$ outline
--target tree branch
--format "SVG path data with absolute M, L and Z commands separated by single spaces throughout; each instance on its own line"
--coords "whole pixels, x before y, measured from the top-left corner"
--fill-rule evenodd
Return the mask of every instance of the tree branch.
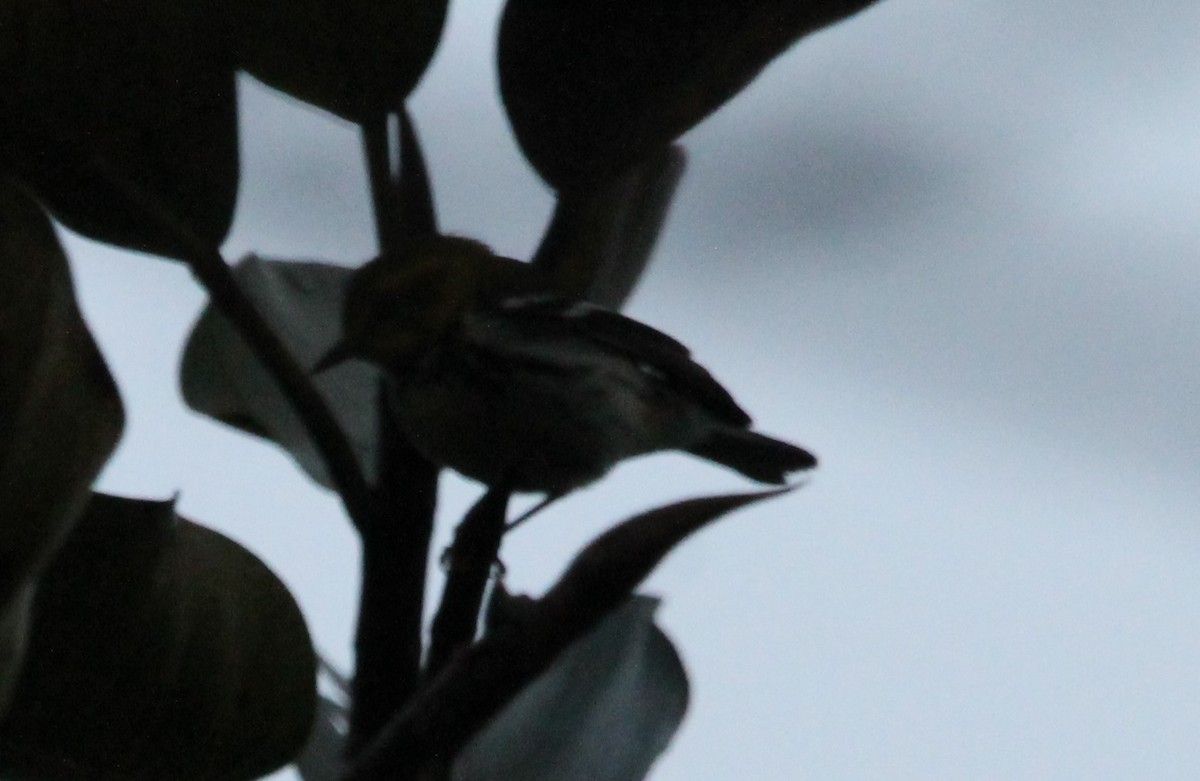
M 497 564 L 498 552 L 505 528 L 507 506 L 512 492 L 502 486 L 489 489 L 467 514 L 456 531 L 454 540 L 448 552 L 448 573 L 441 601 L 431 628 L 430 648 L 424 678 L 431 679 L 437 675 L 456 651 L 469 645 L 474 640 L 484 594 L 493 567 Z
M 362 583 L 355 639 L 355 670 L 351 687 L 351 707 L 344 756 L 351 758 L 372 739 L 414 693 L 419 679 L 422 650 L 422 627 L 428 554 L 435 513 L 438 469 L 418 454 L 396 428 L 393 416 L 389 414 L 388 392 L 382 380 L 379 389 L 379 483 L 376 494 L 381 509 L 379 520 L 368 525 L 362 533 Z
M 438 469 L 415 451 L 396 427 L 385 382 L 380 383 L 377 401 L 379 416 L 379 479 L 376 494 L 381 509 L 378 519 L 362 529 L 362 584 L 355 640 L 356 658 L 345 756 L 353 759 L 415 692 L 420 675 L 426 574 L 436 503 Z M 401 256 L 415 236 L 436 233 L 436 223 L 423 156 L 405 108 L 399 108 L 398 173 L 390 138 L 389 114 L 382 111 L 361 121 L 364 154 L 370 185 L 379 253 Z
M 375 512 L 375 504 L 354 450 L 323 397 L 315 387 L 308 372 L 300 365 L 287 346 L 240 288 L 219 251 L 202 240 L 179 218 L 164 208 L 139 185 L 102 158 L 88 157 L 85 163 L 100 175 L 135 208 L 178 245 L 179 254 L 208 292 L 213 304 L 227 317 L 277 383 L 297 414 L 325 463 L 353 524 L 361 531 Z

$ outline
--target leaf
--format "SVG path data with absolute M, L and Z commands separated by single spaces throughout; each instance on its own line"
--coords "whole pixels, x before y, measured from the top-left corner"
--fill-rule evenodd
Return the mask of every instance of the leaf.
M 582 0 L 548 3 L 537 0 L 508 0 L 501 23 L 498 54 L 501 94 L 520 146 L 540 175 L 557 190 L 577 189 L 615 177 L 638 160 L 665 147 L 742 89 L 774 58 L 806 34 L 869 6 L 873 0 L 757 0 L 750 2 L 651 0 Z
M 130 779 L 253 779 L 287 763 L 300 749 L 309 733 L 315 706 L 315 659 L 303 617 L 284 585 L 252 554 L 226 537 L 175 515 L 172 502 L 139 501 L 96 494 L 37 590 L 26 666 L 7 719 L 0 728 L 0 772 L 48 773 L 51 778 Z
M 347 709 L 333 699 L 320 694 L 313 729 L 303 750 L 296 759 L 296 770 L 303 781 L 337 781 L 342 768 L 342 757 L 346 736 L 348 716 Z
M 470 742 L 455 763 L 454 781 L 491 781 L 508 778 L 526 781 L 555 781 L 583 778 L 599 781 L 626 781 L 643 778 L 678 728 L 688 705 L 687 676 L 672 643 L 652 621 L 659 600 L 644 596 L 636 596 L 564 652 L 551 668 L 528 687 Z
M 675 733 L 687 708 L 689 682 L 673 645 L 652 620 L 659 600 L 638 594 L 561 654 L 548 670 L 531 683 L 470 742 L 455 762 L 454 781 L 491 781 L 508 778 L 530 781 L 581 778 L 603 781 L 641 778 Z M 304 781 L 335 781 L 339 776 L 348 713 L 335 699 L 322 696 L 316 726 L 296 766 Z
M 285 397 L 226 318 L 210 306 L 205 309 L 187 340 L 180 371 L 182 391 L 186 403 L 197 411 L 255 435 L 268 439 L 286 449 L 314 481 L 331 488 L 325 465 Z M 233 270 L 237 281 L 304 366 L 312 366 L 340 338 L 343 289 L 353 269 L 313 262 L 288 262 L 248 256 Z M 364 362 L 353 361 L 313 377 L 357 451 L 368 479 L 373 479 L 376 466 L 374 457 L 377 434 L 376 401 L 379 373 Z
M 343 781 L 358 781 L 417 773 L 435 758 L 455 756 L 531 684 L 557 663 L 563 651 L 628 603 L 634 589 L 677 544 L 727 513 L 792 491 L 797 485 L 768 491 L 700 497 L 653 509 L 622 522 L 593 540 L 579 553 L 561 577 L 540 599 L 507 601 L 505 620 L 492 623 L 482 640 L 458 653 L 440 674 L 427 683 L 355 759 L 342 776 Z
M 585 190 L 560 193 L 552 220 L 533 260 L 534 264 L 547 270 L 557 281 L 556 289 L 616 311 L 622 308 L 646 268 L 663 225 L 676 187 L 682 176 L 686 161 L 682 148 L 674 145 L 657 154 L 649 156 L 612 181 Z
M 238 64 L 267 84 L 352 121 L 360 121 L 368 115 L 398 110 L 425 70 L 437 46 L 446 15 L 447 0 L 230 0 L 224 9 L 235 37 Z
M 0 608 L 0 720 L 7 711 L 18 680 L 27 646 L 34 594 L 34 587 L 30 582 L 9 603 Z
M 125 420 L 117 390 L 77 308 L 67 262 L 46 214 L 6 177 L 0 176 L 0 625 L 0 714 L 20 661 L 32 584 L 70 529 L 86 503 L 92 483 L 118 442 Z
M 559 579 L 538 602 L 544 623 L 565 628 L 573 624 L 586 624 L 621 604 L 667 555 L 689 537 L 727 514 L 752 504 L 787 494 L 803 484 L 795 484 L 784 487 L 747 493 L 716 495 L 688 499 L 643 512 L 609 529 L 591 541 L 579 552 Z
M 186 254 L 172 234 L 147 217 L 145 204 L 130 192 L 135 189 L 214 248 L 221 244 L 232 220 L 238 181 L 238 160 L 234 66 L 207 4 L 174 0 L 4 0 L 0 10 L 0 164 L 28 184 L 65 225 L 89 237 L 143 251 L 176 257 Z

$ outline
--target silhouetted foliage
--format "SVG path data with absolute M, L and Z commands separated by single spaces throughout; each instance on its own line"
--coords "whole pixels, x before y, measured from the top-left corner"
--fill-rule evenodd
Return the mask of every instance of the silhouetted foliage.
M 314 378 L 308 369 L 341 337 L 343 293 L 353 271 L 317 261 L 247 259 L 231 269 L 220 251 L 234 211 L 239 177 L 235 76 L 242 69 L 274 87 L 361 126 L 381 255 L 399 269 L 438 231 L 431 182 L 405 102 L 434 55 L 446 17 L 446 0 L 108 0 L 8 0 L 0 5 L 0 776 L 27 779 L 252 779 L 294 761 L 306 781 L 433 778 L 640 779 L 666 746 L 687 709 L 688 682 L 674 647 L 652 621 L 656 601 L 634 594 L 638 585 L 681 540 L 727 512 L 782 491 L 686 500 L 629 519 L 592 541 L 545 595 L 536 599 L 508 594 L 495 564 L 506 521 L 508 486 L 494 484 L 459 526 L 429 650 L 423 645 L 422 606 L 439 471 L 401 433 L 387 374 L 359 363 Z M 730 99 L 795 40 L 870 5 L 872 0 L 759 0 L 747 3 L 585 0 L 573 3 L 508 0 L 498 36 L 501 94 L 520 149 L 557 195 L 557 208 L 529 268 L 547 292 L 620 309 L 647 264 L 685 164 L 678 137 Z M 212 299 L 187 341 L 180 371 L 184 398 L 198 412 L 281 446 L 314 481 L 339 494 L 364 547 L 356 668 L 349 681 L 326 669 L 332 692 L 317 695 L 317 659 L 300 610 L 280 580 L 239 544 L 175 514 L 173 503 L 104 496 L 90 488 L 120 438 L 124 414 L 115 386 L 75 304 L 70 274 L 49 217 L 85 236 L 187 264 Z M 713 382 L 674 341 L 644 327 L 607 340 L 644 339 L 650 356 L 697 382 Z

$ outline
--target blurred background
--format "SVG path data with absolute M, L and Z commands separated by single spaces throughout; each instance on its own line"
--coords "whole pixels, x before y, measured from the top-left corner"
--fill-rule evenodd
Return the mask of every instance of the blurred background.
M 804 490 L 733 516 L 684 545 L 646 585 L 664 599 L 660 622 L 679 647 L 693 682 L 691 711 L 653 780 L 1200 778 L 1200 362 L 1200 219 L 1200 5 L 1186 0 L 1130 5 L 1109 0 L 884 0 L 878 6 L 800 43 L 715 116 L 684 138 L 691 161 L 656 256 L 628 311 L 682 339 L 755 416 L 760 428 L 816 450 L 823 466 Z M 336 501 L 307 481 L 282 452 L 191 414 L 180 402 L 176 376 L 180 347 L 205 298 L 184 268 L 69 239 L 82 306 L 120 384 L 130 424 L 100 483 L 104 491 L 161 498 L 180 491 L 182 514 L 225 531 L 265 558 L 299 597 L 322 653 L 348 668 L 357 586 L 357 545 Z M 414 99 L 444 226 L 520 258 L 529 256 L 548 217 L 552 199 L 515 150 L 497 97 L 493 50 L 499 0 L 454 3 L 442 48 Z M 357 131 L 347 124 L 282 97 L 247 78 L 241 82 L 244 175 L 237 222 L 224 251 L 358 263 L 374 251 Z M 511 588 L 540 593 L 581 545 L 611 523 L 661 502 L 747 487 L 735 476 L 683 456 L 661 455 L 626 463 L 604 482 L 559 504 L 505 542 Z M 479 488 L 447 475 L 439 546 Z

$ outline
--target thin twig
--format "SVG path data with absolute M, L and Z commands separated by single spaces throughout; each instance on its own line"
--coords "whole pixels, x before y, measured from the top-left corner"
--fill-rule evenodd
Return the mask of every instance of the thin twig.
M 381 111 L 364 118 L 360 124 L 364 155 L 371 192 L 377 242 L 380 254 L 387 254 L 397 250 L 402 242 L 397 185 L 394 175 L 388 133 L 388 118 L 386 113 Z
M 238 285 L 220 251 L 203 241 L 180 219 L 163 207 L 140 186 L 103 158 L 91 157 L 87 161 L 106 181 L 160 230 L 175 242 L 194 275 L 206 289 L 213 303 L 233 324 L 255 355 L 275 380 L 300 419 L 313 443 L 324 460 L 332 481 L 340 496 L 355 527 L 361 530 L 375 511 L 375 503 L 353 448 L 325 400 L 287 346 Z
M 505 529 L 506 511 L 511 492 L 504 486 L 490 488 L 471 509 L 457 528 L 454 540 L 447 554 L 448 570 L 442 598 L 431 628 L 430 646 L 424 677 L 429 680 L 437 675 L 456 651 L 470 644 L 474 639 L 488 579 L 497 563 L 498 552 Z

